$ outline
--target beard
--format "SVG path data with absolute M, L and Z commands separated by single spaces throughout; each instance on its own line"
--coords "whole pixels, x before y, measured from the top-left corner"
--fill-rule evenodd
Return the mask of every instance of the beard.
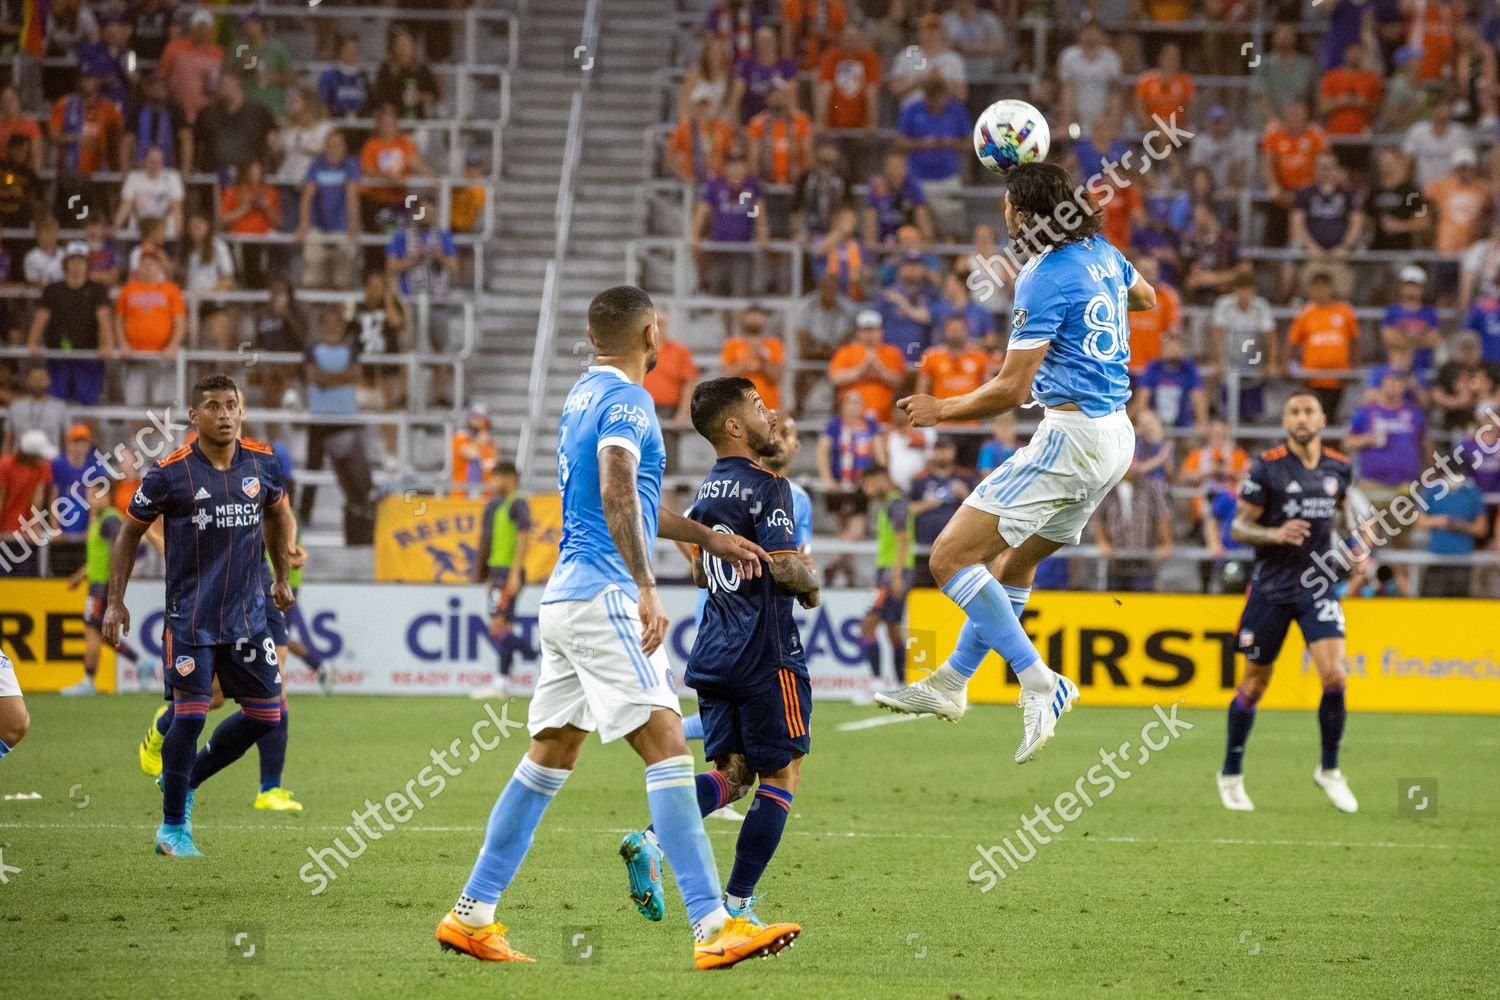
M 1288 432 L 1291 439 L 1299 445 L 1305 445 L 1318 436 L 1318 431 L 1310 429 L 1300 429 Z
M 778 439 L 772 435 L 759 436 L 757 432 L 747 429 L 746 441 L 751 451 L 759 458 L 774 461 L 780 458 L 783 454 L 782 447 Z

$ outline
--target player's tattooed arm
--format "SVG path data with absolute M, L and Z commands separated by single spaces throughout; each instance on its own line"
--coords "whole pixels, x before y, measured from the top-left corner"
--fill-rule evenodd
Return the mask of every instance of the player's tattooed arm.
M 103 639 L 114 648 L 130 633 L 130 614 L 124 603 L 124 595 L 135 564 L 138 547 L 149 526 L 132 516 L 123 519 L 111 551 L 110 564 L 106 595 L 106 605 L 102 623 Z
M 622 447 L 610 446 L 600 451 L 600 488 L 602 504 L 609 533 L 637 587 L 656 587 L 650 560 L 649 544 L 646 537 L 637 484 L 637 464 L 635 456 Z
M 780 552 L 770 555 L 770 564 L 772 577 L 781 588 L 793 594 L 799 595 L 809 593 L 820 588 L 816 574 L 798 552 Z
M 1281 544 L 1300 545 L 1310 534 L 1310 526 L 1307 521 L 1295 518 L 1275 527 L 1264 526 L 1259 521 L 1264 512 L 1264 508 L 1247 502 L 1242 497 L 1238 502 L 1235 517 L 1231 525 L 1231 537 L 1237 542 L 1255 547 Z

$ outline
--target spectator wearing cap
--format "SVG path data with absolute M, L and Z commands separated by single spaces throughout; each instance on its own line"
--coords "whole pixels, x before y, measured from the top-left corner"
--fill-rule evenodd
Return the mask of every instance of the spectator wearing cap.
M 689 113 L 680 118 L 667 143 L 669 165 L 681 180 L 700 185 L 723 175 L 727 158 L 734 144 L 736 131 L 719 116 L 714 93 L 711 87 L 701 84 L 691 93 Z
M 1292 207 L 1294 193 L 1315 183 L 1317 158 L 1328 149 L 1327 137 L 1320 128 L 1309 121 L 1305 102 L 1299 99 L 1286 101 L 1281 119 L 1269 125 L 1261 143 L 1263 160 L 1262 174 L 1266 182 L 1266 193 L 1271 202 L 1267 214 L 1264 239 L 1268 246 L 1277 247 L 1284 245 L 1288 235 L 1289 213 Z
M 1411 181 L 1411 169 L 1408 160 L 1399 150 L 1387 147 L 1380 150 L 1376 157 L 1377 183 L 1365 203 L 1372 229 L 1370 248 L 1376 250 L 1415 250 L 1418 238 L 1429 227 L 1429 211 L 1421 193 Z
M 849 185 L 837 143 L 826 137 L 815 141 L 813 167 L 803 175 L 796 186 L 791 207 L 793 237 L 807 247 L 814 240 L 828 233 L 832 226 L 834 215 L 848 201 Z M 855 228 L 851 225 L 851 236 Z
M 1326 71 L 1319 86 L 1318 107 L 1324 119 L 1324 129 L 1330 135 L 1348 136 L 1364 134 L 1369 130 L 1380 108 L 1384 89 L 1381 75 L 1366 66 L 1364 46 L 1356 41 L 1347 45 L 1342 55 L 1342 64 Z
M 863 213 L 862 228 L 864 244 L 872 249 L 893 244 L 898 231 L 902 226 L 915 225 L 927 241 L 934 237 L 933 219 L 920 184 L 910 175 L 907 155 L 892 149 L 885 154 L 881 172 L 869 180 Z
M 907 104 L 902 109 L 897 124 L 896 148 L 908 154 L 908 175 L 916 181 L 933 216 L 936 228 L 947 237 L 956 238 L 963 229 L 961 153 L 971 148 L 973 124 L 962 103 L 951 96 L 941 80 L 929 77 L 921 85 L 921 99 Z
M 1456 334 L 1452 342 L 1452 356 L 1438 368 L 1432 392 L 1441 430 L 1462 430 L 1475 420 L 1480 409 L 1500 382 L 1500 362 L 1484 357 L 1480 337 L 1473 330 L 1465 329 Z
M 733 150 L 726 159 L 723 176 L 712 179 L 706 184 L 696 208 L 689 239 L 704 290 L 712 296 L 748 297 L 760 289 L 759 262 L 748 252 L 754 243 L 762 252 L 769 248 L 770 236 L 768 213 L 764 209 L 763 189 L 759 180 L 749 174 L 747 161 L 743 153 Z M 705 238 L 714 242 L 740 245 L 744 250 L 717 249 L 703 250 L 701 245 Z
M 1275 121 L 1289 101 L 1305 101 L 1310 97 L 1318 70 L 1313 59 L 1299 51 L 1296 25 L 1289 22 L 1278 22 L 1273 29 L 1270 51 L 1262 56 L 1252 71 L 1251 90 L 1261 98 L 1263 114 L 1267 120 Z
M 1336 294 L 1346 298 L 1352 293 L 1354 273 L 1345 260 L 1360 243 L 1365 231 L 1366 220 L 1360 193 L 1345 182 L 1344 170 L 1331 152 L 1323 152 L 1315 160 L 1314 183 L 1295 192 L 1292 203 L 1291 234 L 1293 246 L 1305 254 L 1310 265 L 1318 266 L 1333 277 Z M 1296 268 L 1289 262 L 1283 276 L 1285 287 L 1293 284 Z
M 287 89 L 296 83 L 298 75 L 287 47 L 270 33 L 264 20 L 258 12 L 251 10 L 241 15 L 238 36 L 231 50 L 233 57 L 227 69 L 242 78 L 247 101 L 263 105 L 278 122 L 285 119 Z
M 224 51 L 214 40 L 214 17 L 208 10 L 199 8 L 189 18 L 189 31 L 167 43 L 157 64 L 156 73 L 165 81 L 167 93 L 182 110 L 188 124 L 194 126 L 199 115 L 214 99 L 213 85 L 220 75 L 224 60 Z
M 665 313 L 657 312 L 658 348 L 656 365 L 646 373 L 642 384 L 652 398 L 663 435 L 667 468 L 674 471 L 678 469 L 678 451 L 682 432 L 691 429 L 691 401 L 700 373 L 689 348 L 669 336 L 668 318 Z
M 460 498 L 481 496 L 486 488 L 491 474 L 497 463 L 497 444 L 492 432 L 491 419 L 487 406 L 483 402 L 473 401 L 466 410 L 464 425 L 454 432 L 451 442 L 452 464 L 451 496 Z
M 1056 74 L 1060 87 L 1060 113 L 1055 119 L 1069 127 L 1077 123 L 1082 135 L 1090 133 L 1096 120 L 1102 117 L 1119 118 L 1123 113 L 1119 98 L 1119 84 L 1124 72 L 1122 60 L 1101 28 L 1092 20 L 1084 23 L 1079 30 L 1076 42 L 1063 49 L 1057 59 Z
M 882 69 L 879 57 L 871 46 L 865 33 L 851 21 L 842 29 L 836 46 L 825 49 L 821 55 L 815 92 L 815 123 L 820 130 L 825 128 L 858 130 L 874 128 L 879 121 L 879 103 Z
M 299 216 L 296 241 L 303 248 L 303 283 L 312 288 L 348 288 L 353 283 L 359 236 L 359 164 L 349 153 L 341 130 L 333 129 L 325 138 L 322 151 L 310 164 L 301 185 Z
M 1467 312 L 1464 323 L 1464 330 L 1473 334 L 1481 347 L 1481 351 L 1484 361 L 1500 365 L 1500 293 L 1491 288 L 1486 294 L 1476 300 Z
M 880 312 L 866 308 L 856 316 L 856 338 L 835 352 L 829 364 L 829 377 L 840 400 L 851 395 L 859 397 L 862 409 L 872 414 L 881 422 L 889 422 L 897 390 L 906 382 L 907 365 L 906 356 L 901 349 L 883 341 L 883 320 Z
M 1220 296 L 1215 303 L 1209 319 L 1212 350 L 1208 357 L 1227 359 L 1223 399 L 1226 410 L 1229 406 L 1228 371 L 1236 371 L 1239 383 L 1239 413 L 1241 421 L 1256 422 L 1264 411 L 1263 393 L 1266 376 L 1278 373 L 1282 369 L 1274 316 L 1267 300 L 1257 294 L 1254 275 L 1246 273 L 1236 277 L 1227 293 Z
M 442 97 L 441 85 L 433 72 L 418 56 L 415 39 L 410 30 L 399 24 L 389 29 L 386 58 L 379 67 L 371 93 L 371 104 L 377 108 L 389 105 L 395 107 L 400 118 L 407 121 L 432 118 L 437 110 L 437 103 Z
M 36 430 L 42 432 L 47 440 L 55 445 L 62 440 L 69 425 L 68 408 L 63 401 L 49 394 L 50 378 L 44 365 L 35 365 L 26 372 L 23 384 L 24 392 L 12 400 L 6 410 L 5 431 L 0 454 L 9 454 L 14 451 L 21 436 L 28 431 Z
M 1397 49 L 1393 57 L 1394 72 L 1388 80 L 1379 117 L 1379 131 L 1404 131 L 1428 115 L 1429 91 L 1419 82 L 1421 50 L 1404 46 Z
M 951 436 L 940 436 L 925 467 L 912 481 L 909 491 L 909 514 L 912 520 L 914 541 L 921 551 L 929 549 L 976 485 L 972 472 L 957 465 L 957 444 Z M 919 587 L 935 587 L 936 583 L 930 570 L 927 556 L 919 553 L 913 575 L 913 585 Z
M 122 358 L 127 360 L 122 377 L 125 402 L 132 406 L 154 406 L 170 402 L 175 373 L 168 363 L 182 344 L 186 330 L 186 308 L 180 288 L 166 277 L 163 259 L 155 253 L 142 257 L 136 273 L 120 290 L 115 303 L 117 340 Z
M 1442 254 L 1461 254 L 1481 238 L 1483 224 L 1495 193 L 1489 181 L 1478 173 L 1476 153 L 1471 148 L 1461 147 L 1454 150 L 1449 158 L 1452 172 L 1427 184 L 1424 190 L 1425 197 L 1436 213 L 1433 248 Z
M 800 359 L 808 361 L 829 361 L 837 349 L 852 338 L 858 308 L 855 302 L 841 292 L 837 273 L 825 271 L 819 278 L 813 291 L 801 299 L 793 323 Z M 823 378 L 817 371 L 798 371 L 796 379 L 797 413 L 805 412 L 808 395 Z
M 133 29 L 129 20 L 120 12 L 108 11 L 101 16 L 99 37 L 80 46 L 76 52 L 81 73 L 95 76 L 100 80 L 101 94 L 123 110 L 130 96 L 134 64 L 130 42 Z
M 17 452 L 0 457 L 0 541 L 8 542 L 4 548 L 5 559 L 0 559 L 0 574 L 17 577 L 36 577 L 39 571 L 38 542 L 46 538 L 50 515 L 46 514 L 51 486 L 51 462 L 58 454 L 58 447 L 39 430 L 29 430 L 19 437 Z M 44 512 L 39 520 L 32 520 L 38 512 Z
M 337 61 L 319 76 L 317 90 L 319 100 L 333 119 L 359 118 L 365 115 L 369 103 L 370 81 L 360 62 L 360 43 L 358 35 L 352 33 L 343 36 L 338 42 Z
M 67 358 L 50 358 L 45 362 L 51 381 L 50 392 L 57 398 L 87 406 L 97 405 L 103 390 L 104 360 L 113 353 L 113 332 L 107 289 L 88 278 L 88 249 L 81 240 L 69 244 L 65 252 L 63 280 L 51 282 L 44 288 L 30 330 L 28 345 L 33 354 L 44 350 L 69 352 Z M 85 360 L 84 354 L 95 356 Z
M 1196 91 L 1192 78 L 1182 71 L 1180 46 L 1174 42 L 1167 42 L 1160 47 L 1155 67 L 1142 73 L 1134 89 L 1134 105 L 1137 122 L 1143 128 L 1155 127 L 1156 122 L 1175 122 L 1185 125 L 1192 120 L 1191 106 Z
M 1440 321 L 1436 308 L 1424 302 L 1427 285 L 1427 274 L 1419 265 L 1407 265 L 1400 270 L 1396 301 L 1386 308 L 1379 327 L 1382 341 L 1386 349 L 1407 348 L 1413 350 L 1413 369 L 1422 377 L 1429 375 L 1434 367 L 1436 350 L 1440 341 Z
M 1170 334 L 1163 337 L 1161 343 L 1161 356 L 1147 364 L 1139 379 L 1138 406 L 1153 408 L 1165 425 L 1173 428 L 1202 430 L 1208 422 L 1208 399 L 1202 375 L 1197 366 L 1186 354 L 1182 335 Z
M 976 340 L 970 337 L 968 324 L 962 314 L 950 313 L 941 324 L 942 342 L 923 351 L 917 371 L 916 393 L 931 395 L 938 399 L 948 399 L 976 391 L 984 380 L 986 359 Z M 979 449 L 982 441 L 979 435 L 963 435 L 959 458 L 963 465 L 972 468 L 977 464 Z M 957 423 L 978 424 L 977 420 Z
M 939 81 L 951 97 L 961 102 L 968 99 L 968 85 L 963 59 L 949 46 L 941 15 L 929 12 L 920 16 L 917 21 L 917 45 L 902 48 L 893 62 L 888 75 L 889 88 L 902 109 L 921 99 L 923 86 L 928 79 Z
M 1157 567 L 1171 554 L 1173 548 L 1172 509 L 1164 481 L 1150 477 L 1143 470 L 1143 464 L 1138 457 L 1130 466 L 1124 478 L 1105 497 L 1093 522 L 1095 542 L 1102 558 L 1107 561 L 1106 589 L 1111 591 L 1134 592 L 1153 590 Z M 1150 557 L 1134 556 L 1116 559 L 1116 549 L 1151 551 Z
M 80 423 L 71 426 L 67 432 L 65 447 L 51 460 L 51 480 L 57 496 L 69 498 L 69 502 L 58 503 L 55 512 L 57 529 L 65 535 L 78 535 L 86 531 L 88 520 L 88 503 L 85 493 L 95 485 L 104 483 L 110 478 L 94 446 L 91 431 L 87 425 Z M 50 568 L 55 576 L 68 571 L 55 565 Z
M 115 227 L 129 237 L 138 235 L 142 219 L 163 219 L 166 239 L 176 239 L 182 231 L 184 202 L 186 191 L 182 175 L 178 170 L 166 166 L 166 154 L 161 147 L 152 145 L 145 153 L 143 162 L 127 174 L 120 193 L 119 205 L 114 218 Z
M 1428 191 L 1434 182 L 1452 172 L 1454 168 L 1453 160 L 1455 152 L 1461 149 L 1472 150 L 1474 144 L 1468 128 L 1453 120 L 1453 102 L 1446 94 L 1439 94 L 1433 103 L 1427 117 L 1412 124 L 1404 136 L 1401 147 L 1402 152 L 1415 161 L 1415 182 L 1421 191 Z
M 940 300 L 937 290 L 932 283 L 928 268 L 919 251 L 906 251 L 898 268 L 896 281 L 881 292 L 877 307 L 882 317 L 885 341 L 899 350 L 906 359 L 917 360 L 932 341 L 934 311 Z
M 1319 374 L 1350 369 L 1357 345 L 1359 332 L 1357 319 L 1349 302 L 1336 299 L 1333 281 L 1325 271 L 1313 272 L 1308 282 L 1309 301 L 1293 321 L 1288 332 L 1288 342 L 1306 375 L 1305 386 L 1317 396 L 1330 423 L 1337 419 L 1345 383 L 1341 376 Z
M 738 335 L 727 337 L 721 351 L 721 375 L 748 378 L 754 385 L 767 409 L 781 410 L 780 388 L 785 369 L 784 347 L 781 340 L 767 333 L 767 313 L 758 305 L 751 305 L 741 313 Z
M 794 60 L 782 56 L 775 30 L 769 27 L 761 27 L 755 32 L 754 53 L 750 58 L 738 62 L 734 69 L 734 76 L 729 90 L 728 105 L 736 121 L 747 123 L 767 108 L 769 94 L 779 87 L 795 86 L 797 79 L 797 66 Z
M 197 169 L 218 174 L 227 182 L 231 173 L 249 161 L 263 158 L 276 135 L 276 121 L 263 105 L 246 100 L 242 81 L 237 75 L 225 74 L 219 80 L 216 100 L 204 107 L 194 121 L 194 151 Z
M 834 212 L 830 229 L 827 233 L 812 240 L 809 251 L 814 281 L 821 281 L 826 276 L 832 274 L 841 293 L 857 303 L 866 299 L 866 286 L 872 276 L 873 269 L 866 260 L 864 248 L 856 236 L 857 216 L 854 208 L 845 205 Z

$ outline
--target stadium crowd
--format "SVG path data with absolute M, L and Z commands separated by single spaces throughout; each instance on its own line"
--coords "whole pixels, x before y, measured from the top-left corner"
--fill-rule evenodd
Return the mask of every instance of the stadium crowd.
M 851 540 L 868 536 L 859 481 L 867 468 L 887 469 L 911 498 L 917 543 L 930 542 L 921 512 L 954 503 L 1017 446 L 1016 424 L 917 432 L 891 406 L 906 391 L 961 395 L 999 370 L 1010 324 L 1008 289 L 987 264 L 1007 241 L 995 211 L 1002 190 L 970 153 L 973 116 L 1001 95 L 1030 99 L 1051 123 L 1052 156 L 1097 185 L 1104 232 L 1157 288 L 1157 307 L 1130 317 L 1138 466 L 1096 519 L 1092 540 L 1109 560 L 1109 587 L 1146 590 L 1163 582 L 1173 546 L 1207 549 L 1198 573 L 1172 587 L 1240 588 L 1246 552 L 1229 537 L 1236 487 L 1252 456 L 1275 442 L 1281 400 L 1294 385 L 1312 388 L 1357 466 L 1361 501 L 1378 507 L 1422 489 L 1425 513 L 1391 545 L 1427 549 L 1434 564 L 1500 545 L 1493 526 L 1500 497 L 1500 456 L 1485 448 L 1500 421 L 1500 85 L 1500 9 L 1460 0 L 1341 0 L 1318 9 L 1271 3 L 1257 26 L 1252 5 L 1182 0 L 1083 0 L 1034 9 L 1012 2 L 909 0 L 729 0 L 701 10 L 665 126 L 661 171 L 693 191 L 685 238 L 699 277 L 686 303 L 701 310 L 724 298 L 722 351 L 697 365 L 752 378 L 768 403 L 794 411 L 818 438 L 816 473 L 832 533 Z M 1423 573 L 1422 593 L 1455 595 L 1494 589 L 1493 574 L 1462 562 Z M 1414 571 L 1371 560 L 1348 583 L 1352 594 L 1413 593 Z M 1461 449 L 1468 474 L 1440 497 L 1416 483 L 1437 450 Z M 664 425 L 680 427 L 681 377 L 654 386 Z M 1153 129 L 1174 139 L 1166 156 L 1143 155 L 1142 136 Z M 1039 585 L 1067 586 L 1066 564 Z M 673 369 L 697 374 L 687 351 Z

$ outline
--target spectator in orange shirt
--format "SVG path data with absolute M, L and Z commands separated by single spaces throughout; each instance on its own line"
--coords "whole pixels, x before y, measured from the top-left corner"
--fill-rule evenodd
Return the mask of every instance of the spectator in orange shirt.
M 1192 515 L 1195 519 L 1202 516 L 1203 497 L 1232 487 L 1246 471 L 1249 461 L 1248 454 L 1231 440 L 1227 423 L 1221 418 L 1214 418 L 1208 422 L 1205 445 L 1189 452 L 1182 465 L 1179 481 L 1182 485 L 1201 489 L 1201 494 L 1193 498 L 1191 504 Z
M 1430 183 L 1424 193 L 1426 199 L 1435 208 L 1437 216 L 1433 248 L 1441 253 L 1457 254 L 1466 250 L 1481 238 L 1487 209 L 1495 192 L 1488 180 L 1478 174 L 1477 157 L 1472 148 L 1460 147 L 1453 152 L 1450 160 L 1453 172 Z
M 1285 105 L 1282 120 L 1269 126 L 1262 141 L 1262 174 L 1266 182 L 1266 193 L 1272 202 L 1267 211 L 1265 242 L 1270 247 L 1283 247 L 1288 239 L 1289 214 L 1293 193 L 1314 183 L 1317 156 L 1329 147 L 1325 132 L 1308 120 L 1307 106 L 1302 100 L 1290 100 Z
M 452 475 L 450 495 L 454 497 L 477 497 L 482 495 L 497 461 L 496 443 L 492 433 L 491 422 L 487 407 L 483 402 L 473 401 L 466 411 L 464 426 L 455 432 L 451 440 L 452 462 Z
M 1406 44 L 1421 51 L 1420 79 L 1425 83 L 1435 83 L 1451 70 L 1450 61 L 1452 56 L 1456 27 L 1460 17 L 1459 5 L 1452 0 L 1425 0 L 1420 4 L 1411 5 L 1412 14 L 1409 18 Z
M 362 147 L 359 164 L 362 177 L 368 181 L 378 181 L 384 183 L 367 183 L 361 187 L 361 212 L 365 229 L 370 232 L 384 231 L 387 221 L 394 221 L 405 203 L 407 193 L 406 182 L 410 176 L 433 177 L 433 172 L 425 162 L 410 137 L 400 132 L 396 106 L 387 102 L 381 106 L 375 118 L 375 130 Z
M 940 399 L 956 397 L 977 390 L 984 380 L 987 358 L 976 340 L 970 339 L 968 323 L 962 314 L 949 314 L 942 324 L 943 343 L 927 349 L 922 356 L 918 370 L 916 391 Z M 983 440 L 979 434 L 957 435 L 959 464 L 967 468 L 976 468 Z M 978 420 L 955 423 L 977 424 Z
M 199 113 L 213 101 L 215 94 L 215 82 L 219 77 L 224 59 L 223 49 L 214 42 L 214 17 L 208 10 L 200 8 L 191 15 L 189 33 L 174 39 L 165 46 L 155 72 L 165 80 L 170 99 L 181 108 L 189 125 L 194 124 Z
M 251 160 L 237 172 L 237 182 L 223 190 L 220 207 L 220 220 L 225 233 L 235 235 L 264 236 L 276 228 L 282 217 L 282 208 L 278 190 L 264 181 L 264 167 L 258 160 Z M 245 287 L 260 290 L 266 286 L 268 245 L 264 243 L 245 242 L 240 245 Z
M 133 406 L 147 406 L 167 402 L 171 397 L 174 375 L 172 367 L 164 362 L 175 356 L 186 331 L 186 309 L 180 288 L 166 278 L 164 262 L 157 253 L 142 255 L 137 272 L 120 289 L 115 305 L 117 334 L 115 340 L 123 358 L 127 360 L 122 380 L 125 402 Z
M 1345 48 L 1343 64 L 1324 73 L 1320 86 L 1318 102 L 1327 133 L 1334 135 L 1358 135 L 1368 130 L 1381 106 L 1384 88 L 1380 75 L 1366 67 L 1363 46 L 1358 43 L 1352 43 Z
M 883 342 L 883 321 L 879 311 L 865 309 L 856 316 L 856 335 L 854 340 L 834 353 L 829 365 L 829 374 L 838 398 L 854 393 L 861 398 L 865 410 L 870 412 L 882 423 L 890 421 L 896 393 L 906 382 L 906 361 L 899 349 Z
M 1134 228 L 1147 225 L 1145 205 L 1134 179 L 1126 173 L 1115 180 L 1108 174 L 1099 175 L 1104 185 L 1098 198 L 1102 219 L 1101 230 L 1106 239 L 1122 252 L 1131 246 Z
M 872 128 L 878 122 L 879 93 L 882 80 L 882 69 L 880 59 L 862 30 L 851 22 L 843 27 L 837 46 L 825 50 L 821 55 L 815 99 L 815 120 L 819 128 L 854 129 Z
M 798 183 L 807 170 L 812 158 L 812 132 L 809 117 L 793 105 L 791 85 L 781 84 L 773 87 L 767 96 L 767 108 L 751 119 L 746 128 L 752 172 L 768 183 L 782 185 Z
M 777 410 L 781 408 L 780 386 L 784 370 L 784 347 L 780 340 L 765 333 L 767 315 L 760 306 L 752 305 L 742 312 L 740 323 L 740 335 L 727 338 L 721 352 L 721 376 L 745 376 L 754 384 L 767 408 Z
M 1315 372 L 1344 370 L 1350 367 L 1358 340 L 1358 322 L 1353 310 L 1347 302 L 1335 301 L 1333 280 L 1320 270 L 1310 277 L 1308 284 L 1311 301 L 1292 322 L 1288 337 L 1291 347 L 1301 346 L 1300 365 L 1308 374 L 1305 385 L 1319 400 L 1330 422 L 1336 420 L 1344 390 L 1344 381 L 1337 377 L 1318 377 Z
M 49 137 L 57 152 L 59 172 L 67 176 L 87 175 L 107 169 L 127 169 L 123 159 L 123 120 L 117 105 L 101 96 L 101 82 L 99 77 L 86 73 L 79 76 L 76 92 L 59 98 L 53 105 L 49 121 Z
M 680 436 L 683 430 L 691 427 L 690 412 L 691 397 L 699 379 L 699 371 L 688 348 L 670 337 L 666 313 L 657 312 L 658 352 L 656 366 L 646 373 L 643 385 L 652 398 L 663 435 L 668 470 L 676 470 Z
M 803 69 L 814 70 L 819 66 L 821 53 L 842 30 L 847 22 L 845 4 L 840 0 L 783 0 L 781 8 L 782 51 L 784 58 L 795 59 Z
M 723 174 L 727 155 L 734 142 L 735 130 L 718 115 L 714 91 L 705 85 L 700 85 L 693 91 L 691 117 L 681 118 L 668 140 L 668 157 L 671 168 L 682 180 L 699 184 Z
M 1134 94 L 1138 123 L 1144 128 L 1151 127 L 1154 119 L 1170 123 L 1175 115 L 1178 124 L 1184 125 L 1191 120 L 1191 106 L 1195 91 L 1193 79 L 1181 70 L 1181 49 L 1175 42 L 1169 42 L 1163 45 L 1158 56 L 1157 67 L 1142 74 L 1135 88 Z
M 1149 363 L 1160 358 L 1163 335 L 1180 333 L 1182 320 L 1180 297 L 1174 288 L 1161 279 L 1159 265 L 1153 257 L 1142 257 L 1136 263 L 1137 272 L 1157 289 L 1156 303 L 1150 310 L 1129 312 L 1130 337 L 1129 341 L 1130 353 L 1129 367 L 1134 374 L 1140 374 Z

